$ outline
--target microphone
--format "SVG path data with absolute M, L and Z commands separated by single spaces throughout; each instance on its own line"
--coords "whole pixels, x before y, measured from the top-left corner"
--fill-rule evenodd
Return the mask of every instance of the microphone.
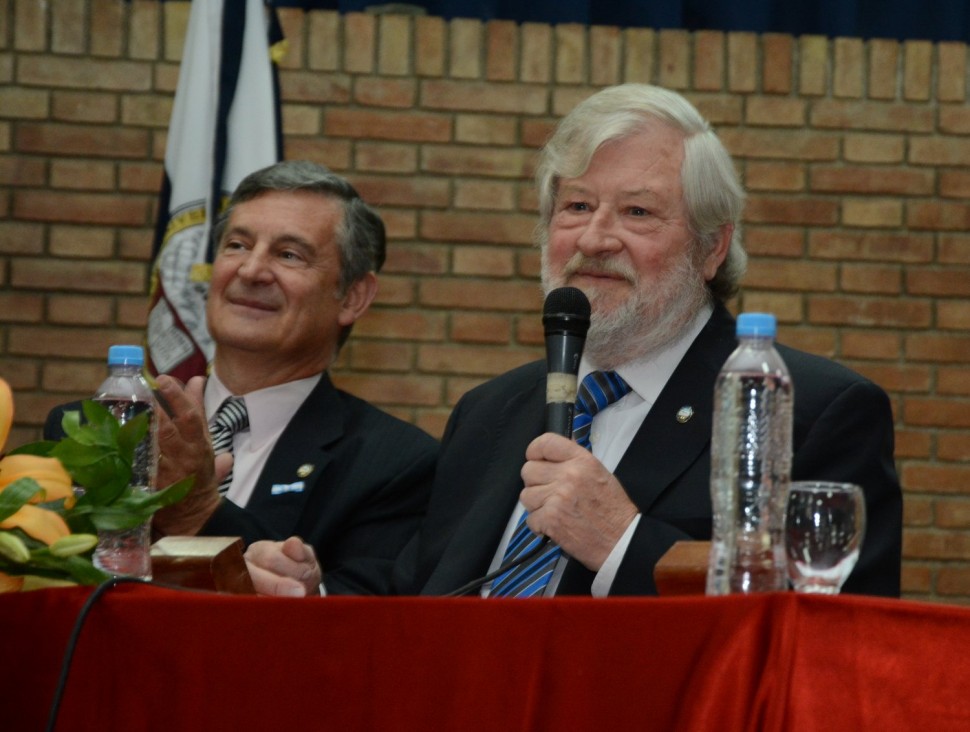
M 543 315 L 547 360 L 547 373 L 546 413 L 547 431 L 571 438 L 573 416 L 577 391 L 577 381 L 579 366 L 590 321 L 591 306 L 583 291 L 573 287 L 562 287 L 551 291 L 546 298 L 543 311 Z

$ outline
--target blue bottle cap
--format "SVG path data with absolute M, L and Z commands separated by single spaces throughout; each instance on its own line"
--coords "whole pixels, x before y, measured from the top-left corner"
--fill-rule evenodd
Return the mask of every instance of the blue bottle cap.
M 738 316 L 736 326 L 736 332 L 737 336 L 775 337 L 777 328 L 775 315 L 767 313 L 743 313 Z
M 108 357 L 108 365 L 125 365 L 144 366 L 144 354 L 141 346 L 133 345 L 114 345 L 109 348 Z

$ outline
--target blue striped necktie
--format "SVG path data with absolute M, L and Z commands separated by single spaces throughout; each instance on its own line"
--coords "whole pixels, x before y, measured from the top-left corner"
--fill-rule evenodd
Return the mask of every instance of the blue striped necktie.
M 219 406 L 210 429 L 210 434 L 214 454 L 218 455 L 227 452 L 232 452 L 233 438 L 236 433 L 247 428 L 249 424 L 248 410 L 242 397 L 229 397 Z M 233 472 L 231 469 L 218 488 L 220 495 L 225 495 L 228 491 L 232 481 Z
M 632 388 L 615 372 L 596 371 L 587 375 L 579 386 L 573 422 L 573 439 L 586 448 L 590 450 L 590 427 L 594 416 L 600 411 L 627 394 Z M 533 597 L 542 595 L 551 579 L 556 563 L 563 552 L 558 545 L 548 542 L 538 555 L 518 566 L 514 567 L 495 579 L 488 597 Z M 503 564 L 508 564 L 538 547 L 544 538 L 534 533 L 526 524 L 527 512 L 524 512 L 517 525 L 505 553 Z

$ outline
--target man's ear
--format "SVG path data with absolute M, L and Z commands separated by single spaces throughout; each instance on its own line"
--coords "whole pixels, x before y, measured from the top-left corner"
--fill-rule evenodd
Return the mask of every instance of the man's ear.
M 733 224 L 724 224 L 719 230 L 712 249 L 704 259 L 703 270 L 705 281 L 711 281 L 715 276 L 718 269 L 724 261 L 727 255 L 732 239 L 735 228 Z
M 341 308 L 338 318 L 339 324 L 345 327 L 351 325 L 366 312 L 376 296 L 378 288 L 377 278 L 375 272 L 368 272 L 365 276 L 352 283 L 341 300 Z

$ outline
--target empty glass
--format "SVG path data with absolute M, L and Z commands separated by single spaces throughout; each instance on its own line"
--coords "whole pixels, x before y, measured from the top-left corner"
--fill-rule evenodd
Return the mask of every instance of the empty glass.
M 865 503 L 861 488 L 856 484 L 819 481 L 791 482 L 786 513 L 786 548 L 789 579 L 796 591 L 810 593 L 837 594 L 856 563 L 865 533 Z

